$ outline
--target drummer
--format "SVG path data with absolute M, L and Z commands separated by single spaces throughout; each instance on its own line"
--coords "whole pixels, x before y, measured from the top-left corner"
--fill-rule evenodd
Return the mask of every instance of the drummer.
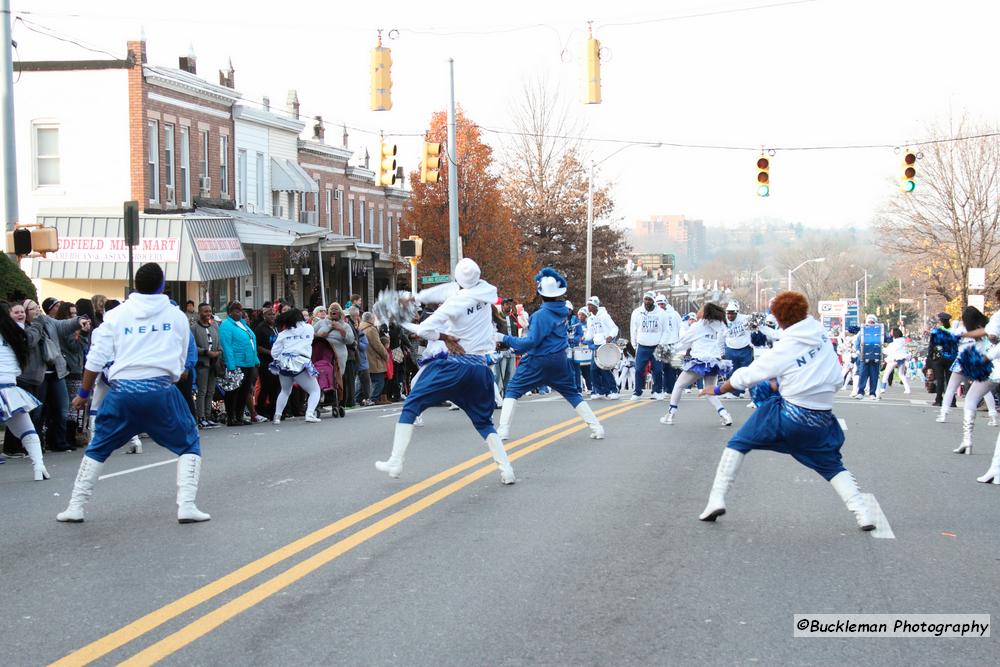
M 619 329 L 597 296 L 593 296 L 588 299 L 587 305 L 588 315 L 585 338 L 589 345 L 595 350 L 601 346 L 612 341 L 619 333 Z M 617 400 L 619 396 L 616 382 L 610 370 L 601 369 L 595 361 L 591 366 L 590 374 L 592 393 L 592 399 L 596 400 L 600 399 Z
M 572 362 L 565 356 L 568 348 L 567 326 L 569 315 L 564 296 L 567 290 L 567 281 L 559 272 L 547 266 L 535 276 L 538 294 L 543 298 L 542 306 L 531 315 L 527 337 L 517 337 L 496 333 L 496 342 L 506 344 L 523 355 L 514 375 L 508 384 L 502 407 L 498 432 L 502 441 L 509 438 L 511 423 L 518 399 L 534 386 L 547 385 L 559 392 L 571 405 L 590 428 L 592 438 L 604 439 L 604 429 L 580 393 L 576 383 Z
M 584 324 L 585 320 L 581 320 L 576 312 L 574 312 L 573 304 L 567 300 L 566 305 L 569 315 L 567 323 L 567 336 L 569 345 L 568 356 L 573 362 L 577 390 L 583 395 L 585 389 L 582 370 L 583 360 L 575 358 L 574 353 L 575 349 L 583 343 L 585 328 Z M 588 370 L 589 372 L 589 361 L 587 361 Z M 581 313 L 586 312 L 581 309 Z
M 654 300 L 656 305 L 666 313 L 668 321 L 661 343 L 671 347 L 680 340 L 682 329 L 682 322 L 680 314 L 670 304 L 664 294 L 658 293 Z M 680 366 L 674 366 L 669 360 L 662 363 L 663 373 L 662 387 L 665 395 L 669 396 L 672 392 L 677 377 L 681 370 Z

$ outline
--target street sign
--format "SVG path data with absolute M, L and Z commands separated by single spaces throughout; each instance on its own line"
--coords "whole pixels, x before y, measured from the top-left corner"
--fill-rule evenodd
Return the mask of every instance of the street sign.
M 968 273 L 968 289 L 980 290 L 985 289 L 985 268 L 969 268 Z
M 911 298 L 903 298 L 899 299 L 899 304 L 911 304 L 915 303 L 915 300 Z
M 436 273 L 432 273 L 431 275 L 420 278 L 420 282 L 423 284 L 432 284 L 447 283 L 451 281 L 451 277 L 448 275 L 440 275 Z
M 985 310 L 985 296 L 980 294 L 979 295 L 969 294 L 968 297 L 968 305 L 975 307 L 982 312 L 986 311 Z

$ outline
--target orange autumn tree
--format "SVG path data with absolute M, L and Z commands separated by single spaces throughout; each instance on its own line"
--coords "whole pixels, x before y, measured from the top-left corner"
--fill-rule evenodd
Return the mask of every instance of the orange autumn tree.
M 524 255 L 522 233 L 512 220 L 511 211 L 502 202 L 502 193 L 499 179 L 492 172 L 494 151 L 481 140 L 480 129 L 459 110 L 456 114 L 456 125 L 459 219 L 463 256 L 474 259 L 481 266 L 483 278 L 497 286 L 502 296 L 510 296 L 519 301 L 529 301 L 534 298 L 533 276 L 538 271 L 533 257 Z M 420 183 L 418 169 L 410 174 L 411 194 L 401 227 L 402 236 L 415 234 L 423 238 L 423 255 L 419 270 L 422 275 L 434 272 L 447 275 L 450 270 L 448 186 L 447 181 L 447 125 L 446 112 L 433 113 L 426 141 L 442 143 L 440 179 L 436 184 Z

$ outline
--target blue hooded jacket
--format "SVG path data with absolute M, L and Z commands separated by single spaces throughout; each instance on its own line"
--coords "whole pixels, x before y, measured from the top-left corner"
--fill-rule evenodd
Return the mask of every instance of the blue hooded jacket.
M 542 356 L 563 352 L 568 348 L 567 327 L 568 313 L 564 300 L 544 302 L 538 310 L 530 316 L 527 337 L 516 337 L 505 335 L 502 342 L 518 352 L 524 352 Z

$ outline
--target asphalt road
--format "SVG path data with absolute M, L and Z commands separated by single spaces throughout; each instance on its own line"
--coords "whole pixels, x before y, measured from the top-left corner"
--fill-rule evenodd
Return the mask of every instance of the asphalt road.
M 978 420 L 973 456 L 953 455 L 961 433 L 957 410 L 949 424 L 934 424 L 935 410 L 893 390 L 881 403 L 840 400 L 834 409 L 848 427 L 844 458 L 865 492 L 873 493 L 889 521 L 873 534 L 860 532 L 828 482 L 788 457 L 762 452 L 750 454 L 728 499 L 729 512 L 714 525 L 697 521 L 730 429 L 722 428 L 707 404 L 685 397 L 676 426 L 659 425 L 665 402 L 594 402 L 605 415 L 608 439 L 593 442 L 564 401 L 548 397 L 522 401 L 509 444 L 518 484 L 503 487 L 481 441 L 461 413 L 434 408 L 414 437 L 402 478 L 393 481 L 371 465 L 388 455 L 397 407 L 351 412 L 345 420 L 221 429 L 203 433 L 204 464 L 198 505 L 214 517 L 205 525 L 176 523 L 173 455 L 146 440 L 145 454 L 112 456 L 99 483 L 83 525 L 58 524 L 53 517 L 67 502 L 81 453 L 49 455 L 50 482 L 30 482 L 30 464 L 15 459 L 0 467 L 4 516 L 0 550 L 0 609 L 3 615 L 2 665 L 75 664 L 268 665 L 659 665 L 800 664 L 823 665 L 996 664 L 997 637 L 985 639 L 893 639 L 793 638 L 793 613 L 988 613 L 1000 619 L 1000 487 L 974 482 L 986 470 L 998 430 Z M 744 401 L 728 401 L 738 427 L 749 414 Z

